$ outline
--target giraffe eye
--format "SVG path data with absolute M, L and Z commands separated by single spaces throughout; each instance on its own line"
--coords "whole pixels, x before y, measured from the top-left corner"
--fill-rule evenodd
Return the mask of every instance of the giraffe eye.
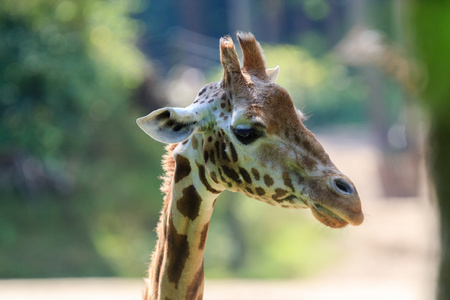
M 251 143 L 262 136 L 263 134 L 259 131 L 251 127 L 242 127 L 238 126 L 233 129 L 233 131 L 237 139 L 242 143 L 246 145 L 250 144 Z

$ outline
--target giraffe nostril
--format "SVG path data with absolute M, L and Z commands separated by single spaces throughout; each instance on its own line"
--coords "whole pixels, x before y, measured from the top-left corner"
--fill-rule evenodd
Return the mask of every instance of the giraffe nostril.
M 342 178 L 334 178 L 332 181 L 332 186 L 335 191 L 342 195 L 350 195 L 354 194 L 355 191 L 352 184 L 351 184 L 346 180 Z

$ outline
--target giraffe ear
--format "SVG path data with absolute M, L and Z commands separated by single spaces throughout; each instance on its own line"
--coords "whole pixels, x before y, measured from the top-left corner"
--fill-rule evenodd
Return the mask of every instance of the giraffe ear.
M 198 114 L 186 108 L 163 108 L 155 111 L 146 116 L 137 119 L 138 126 L 151 137 L 163 143 L 177 143 L 185 140 L 193 134 L 197 128 L 198 118 Z
M 279 66 L 277 66 L 277 67 L 269 69 L 266 69 L 266 74 L 268 75 L 270 83 L 275 83 L 277 78 L 279 74 Z

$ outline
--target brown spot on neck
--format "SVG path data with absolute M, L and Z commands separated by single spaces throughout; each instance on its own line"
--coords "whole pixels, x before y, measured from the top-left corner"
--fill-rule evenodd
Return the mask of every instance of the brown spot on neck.
M 201 232 L 200 238 L 199 249 L 200 250 L 204 250 L 206 242 L 209 227 L 209 223 L 205 224 Z
M 178 288 L 178 283 L 181 277 L 183 271 L 185 267 L 186 261 L 190 253 L 188 240 L 187 235 L 179 234 L 174 226 L 172 218 L 170 216 L 169 220 L 169 224 L 167 236 L 167 242 L 169 249 L 167 249 L 168 263 L 167 272 L 169 281 L 175 284 L 175 288 Z
M 176 165 L 175 173 L 174 178 L 175 183 L 177 183 L 184 178 L 190 174 L 191 170 L 191 168 L 189 160 L 185 157 L 181 155 L 177 155 L 175 159 Z
M 194 276 L 191 283 L 188 287 L 186 293 L 186 298 L 184 299 L 200 300 L 203 298 L 202 291 L 203 293 L 204 272 L 204 264 L 203 262 L 201 266 Z
M 213 188 L 212 187 L 209 183 L 206 178 L 205 167 L 197 162 L 196 162 L 199 172 L 198 171 L 199 177 L 202 183 L 210 193 L 218 194 L 222 192 Z
M 177 205 L 177 208 L 182 215 L 189 218 L 193 222 L 199 215 L 200 207 L 202 200 L 201 196 L 198 193 L 196 189 L 193 185 L 191 185 L 185 188 L 184 188 L 182 192 L 182 196 L 176 201 Z

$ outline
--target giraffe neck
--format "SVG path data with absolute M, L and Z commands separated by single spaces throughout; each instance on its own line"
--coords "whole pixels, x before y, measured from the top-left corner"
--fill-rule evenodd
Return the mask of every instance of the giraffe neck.
M 203 289 L 203 264 L 206 239 L 215 200 L 222 190 L 218 187 L 213 187 L 213 183 L 208 181 L 202 161 L 202 157 L 195 151 L 200 141 L 195 135 L 185 144 L 179 144 L 173 154 L 175 168 L 171 181 L 171 188 L 165 199 L 165 203 L 158 228 L 158 240 L 149 271 L 150 277 L 146 299 L 202 299 Z

